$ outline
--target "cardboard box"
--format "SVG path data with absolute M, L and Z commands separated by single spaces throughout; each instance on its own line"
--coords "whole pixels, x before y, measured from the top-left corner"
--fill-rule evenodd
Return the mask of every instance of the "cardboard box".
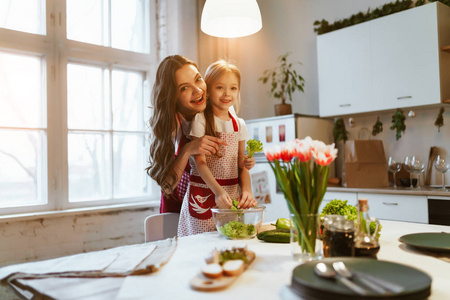
M 389 187 L 388 174 L 388 166 L 386 160 L 383 144 L 381 140 L 352 140 L 346 142 L 345 153 L 345 163 L 347 187 L 360 188 L 372 188 Z

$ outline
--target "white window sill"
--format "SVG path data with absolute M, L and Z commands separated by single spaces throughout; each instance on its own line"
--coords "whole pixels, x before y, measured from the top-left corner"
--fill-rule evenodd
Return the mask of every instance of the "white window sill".
M 147 208 L 154 208 L 159 207 L 160 203 L 159 199 L 154 201 L 148 201 L 144 203 L 140 202 L 138 203 L 134 203 L 120 204 L 100 206 L 77 208 L 62 210 L 48 211 L 38 212 L 34 212 L 15 214 L 4 215 L 0 216 L 0 222 L 15 221 L 23 221 L 35 219 L 39 218 L 58 217 L 65 217 L 75 215 L 80 215 L 100 213 L 106 212 L 117 211 L 133 210 Z

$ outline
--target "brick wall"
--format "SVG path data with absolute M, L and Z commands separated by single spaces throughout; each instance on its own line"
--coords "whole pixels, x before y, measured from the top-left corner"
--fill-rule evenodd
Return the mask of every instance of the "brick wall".
M 85 213 L 77 215 L 49 217 L 18 221 L 0 222 L 0 266 L 52 258 L 86 252 L 101 250 L 119 246 L 140 243 L 144 243 L 144 219 L 148 216 L 159 212 L 159 207 L 150 207 L 137 209 L 118 210 L 94 213 Z

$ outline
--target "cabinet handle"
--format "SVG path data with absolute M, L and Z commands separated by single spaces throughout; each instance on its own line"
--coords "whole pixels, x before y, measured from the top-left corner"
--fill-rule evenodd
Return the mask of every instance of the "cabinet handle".
M 339 107 L 349 107 L 352 105 L 350 104 L 340 104 Z
M 398 205 L 398 203 L 388 202 L 383 202 L 384 205 L 394 205 L 394 206 Z
M 397 97 L 397 100 L 410 99 L 413 97 L 411 96 L 403 96 L 401 97 Z

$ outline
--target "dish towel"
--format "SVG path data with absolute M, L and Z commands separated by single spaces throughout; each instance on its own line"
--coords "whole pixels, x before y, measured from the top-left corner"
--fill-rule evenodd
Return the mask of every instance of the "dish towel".
M 4 267 L 0 269 L 0 280 L 2 284 L 8 286 L 23 297 L 29 300 L 34 296 L 46 296 L 57 299 L 112 299 L 114 294 L 118 292 L 125 277 L 131 275 L 139 275 L 154 272 L 160 268 L 169 261 L 176 248 L 177 237 L 149 243 L 125 246 L 99 251 L 74 255 L 42 261 L 21 264 Z

